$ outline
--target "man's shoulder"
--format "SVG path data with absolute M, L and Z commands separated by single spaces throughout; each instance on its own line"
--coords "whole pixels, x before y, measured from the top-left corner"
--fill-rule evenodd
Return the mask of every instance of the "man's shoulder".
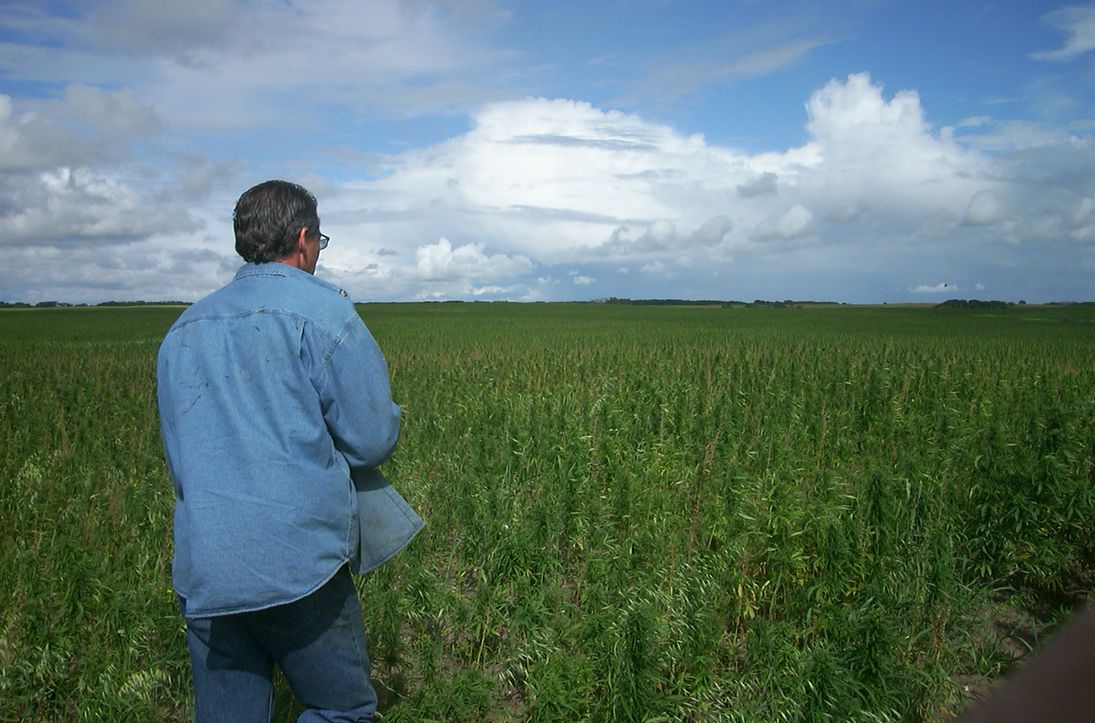
M 329 334 L 335 334 L 357 316 L 356 309 L 345 291 L 330 283 L 287 265 L 274 262 L 263 264 L 245 264 L 229 283 L 195 303 L 180 316 L 175 326 L 184 325 L 197 320 L 246 316 L 253 314 L 279 314 L 295 316 L 310 321 Z
M 360 320 L 355 307 L 346 292 L 338 286 L 292 267 L 285 267 L 288 271 L 284 281 L 274 284 L 279 303 L 269 299 L 268 309 L 294 314 L 311 322 L 321 330 L 330 335 L 337 335 L 351 322 Z

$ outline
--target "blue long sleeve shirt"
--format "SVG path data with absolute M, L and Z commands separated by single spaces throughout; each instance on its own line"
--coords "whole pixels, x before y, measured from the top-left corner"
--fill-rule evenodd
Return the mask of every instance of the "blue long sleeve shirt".
M 375 567 L 403 547 L 423 524 L 376 468 L 392 454 L 398 436 L 400 411 L 391 399 L 386 361 L 349 299 L 337 287 L 289 265 L 274 263 L 244 265 L 229 284 L 188 308 L 166 334 L 157 359 L 158 400 L 165 455 L 175 492 L 173 584 L 191 618 L 256 610 L 294 601 L 317 589 L 347 562 L 357 573 Z

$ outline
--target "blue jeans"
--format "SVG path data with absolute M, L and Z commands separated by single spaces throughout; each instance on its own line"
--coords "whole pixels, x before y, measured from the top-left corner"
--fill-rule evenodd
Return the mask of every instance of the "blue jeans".
M 344 565 L 334 577 L 315 592 L 298 601 L 253 612 L 187 620 L 187 641 L 190 653 L 195 697 L 195 721 L 202 723 L 217 721 L 233 722 L 260 721 L 267 723 L 273 714 L 273 665 L 280 667 L 297 698 L 306 708 L 297 721 L 372 721 L 378 700 L 369 679 L 369 664 L 360 606 L 348 568 Z

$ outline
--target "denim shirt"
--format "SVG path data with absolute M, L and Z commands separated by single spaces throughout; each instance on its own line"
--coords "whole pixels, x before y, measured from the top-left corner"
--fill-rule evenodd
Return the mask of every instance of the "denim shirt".
M 376 468 L 392 454 L 398 436 L 400 411 L 391 399 L 386 361 L 346 294 L 336 287 L 294 267 L 274 262 L 244 265 L 229 284 L 188 308 L 171 327 L 160 348 L 157 363 L 158 399 L 165 456 L 175 492 L 173 584 L 191 618 L 250 611 L 294 601 L 319 588 L 348 562 L 355 573 L 370 570 L 398 552 L 423 526 L 418 517 Z

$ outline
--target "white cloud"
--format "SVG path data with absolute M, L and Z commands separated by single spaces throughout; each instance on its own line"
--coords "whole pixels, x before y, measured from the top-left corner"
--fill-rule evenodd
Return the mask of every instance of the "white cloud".
M 872 83 L 868 73 L 857 73 L 849 76 L 845 83 L 835 79 L 813 95 L 807 104 L 809 117 L 808 128 L 816 139 L 826 145 L 852 153 L 866 149 L 875 149 L 898 137 L 909 138 L 921 138 L 928 132 L 916 91 L 899 91 L 889 102 L 882 97 L 880 87 Z
M 838 204 L 831 208 L 827 213 L 827 218 L 835 223 L 848 223 L 854 221 L 862 216 L 864 212 L 863 208 L 853 201 L 849 201 L 842 204 Z
M 87 86 L 74 85 L 66 88 L 59 99 L 51 100 L 21 101 L 19 109 L 11 96 L 0 94 L 0 172 L 52 169 L 61 166 L 75 166 L 119 159 L 135 141 L 161 128 L 160 119 L 129 90 L 108 91 Z
M 889 95 L 866 72 L 828 81 L 806 100 L 805 141 L 785 149 L 750 154 L 646 118 L 567 98 L 504 100 L 489 72 L 505 54 L 475 42 L 482 30 L 505 23 L 507 15 L 482 2 L 441 10 L 429 3 L 262 5 L 237 26 L 228 0 L 178 6 L 158 15 L 135 0 L 117 5 L 116 29 L 98 14 L 53 23 L 46 35 L 68 47 L 49 48 L 0 43 L 0 65 L 16 81 L 63 77 L 74 82 L 55 99 L 0 98 L 0 218 L 8 229 L 0 245 L 105 249 L 124 243 L 157 253 L 167 237 L 197 254 L 170 262 L 194 267 L 193 290 L 209 290 L 231 264 L 230 213 L 237 192 L 277 167 L 318 193 L 325 229 L 335 238 L 319 267 L 360 298 L 434 296 L 563 297 L 596 289 L 636 297 L 637 278 L 626 269 L 666 275 L 668 268 L 698 285 L 719 276 L 718 289 L 748 275 L 807 285 L 819 268 L 887 278 L 871 287 L 925 293 L 941 252 L 982 263 L 989 233 L 1013 242 L 1003 263 L 1019 268 L 1047 247 L 1093 248 L 1095 235 L 1095 142 L 1033 122 L 971 117 L 953 129 L 932 127 L 914 89 Z M 212 158 L 181 143 L 222 127 L 272 129 L 295 123 L 321 133 L 328 118 L 426 117 L 439 110 L 458 128 L 444 141 L 384 156 L 341 145 L 327 150 L 339 162 L 339 174 L 311 175 L 273 145 L 271 134 L 253 136 L 262 153 L 242 161 L 231 150 Z M 812 46 L 786 43 L 773 54 L 742 52 L 738 68 L 721 67 L 697 83 L 717 84 L 801 58 Z M 29 261 L 28 283 L 58 278 L 20 249 L 12 264 Z M 282 43 L 289 28 L 303 37 L 321 36 L 328 45 Z M 216 236 L 225 256 L 212 259 L 203 229 Z M 154 268 L 126 278 L 160 283 Z M 111 249 L 101 254 L 103 270 L 119 257 Z M 7 289 L 15 273 L 6 270 L 0 280 Z M 1070 16 L 1077 38 L 1083 24 Z
M 736 189 L 738 195 L 743 198 L 752 198 L 760 196 L 771 195 L 776 194 L 778 190 L 777 184 L 778 178 L 776 174 L 771 172 L 765 172 L 757 177 L 737 186 Z
M 415 266 L 410 269 L 387 263 L 375 263 L 374 277 L 383 282 L 382 291 L 390 295 L 413 295 L 419 298 L 456 298 L 487 295 L 512 296 L 520 294 L 528 282 L 518 280 L 533 270 L 533 263 L 526 257 L 518 255 L 487 254 L 483 243 L 470 243 L 454 246 L 449 239 L 443 237 L 433 244 L 419 246 L 415 251 Z M 357 295 L 362 292 L 360 280 L 351 270 L 344 275 L 342 283 Z M 365 287 L 364 293 L 375 297 L 377 290 L 375 284 Z
M 1032 58 L 1051 61 L 1069 61 L 1095 49 L 1095 5 L 1084 7 L 1066 7 L 1049 13 L 1042 18 L 1043 22 L 1062 31 L 1068 36 L 1063 47 L 1056 50 L 1031 53 Z
M 715 246 L 728 241 L 732 238 L 733 222 L 726 216 L 720 214 L 707 220 L 690 236 L 688 245 Z
M 960 289 L 952 284 L 941 282 L 933 285 L 923 284 L 909 288 L 909 291 L 918 294 L 930 294 L 957 293 Z
M 968 206 L 965 218 L 966 223 L 972 225 L 984 225 L 993 223 L 1007 217 L 1007 211 L 1003 202 L 997 194 L 991 191 L 980 191 L 973 196 Z
M 832 42 L 826 38 L 812 37 L 778 43 L 772 46 L 744 53 L 721 62 L 713 61 L 707 56 L 697 61 L 679 58 L 663 59 L 658 63 L 657 68 L 644 83 L 645 87 L 650 88 L 663 102 L 672 101 L 708 86 L 731 83 L 767 74 L 794 63 L 813 50 Z M 721 53 L 725 53 L 725 48 L 737 46 L 734 40 L 722 44 Z
M 888 101 L 883 97 L 881 86 L 874 84 L 867 72 L 849 75 L 845 83 L 834 79 L 812 96 L 807 105 L 809 119 L 806 125 L 814 139 L 799 151 L 805 167 L 796 174 L 800 191 L 808 189 L 825 199 L 825 205 L 853 202 L 890 214 L 921 213 L 926 209 L 941 210 L 959 217 L 965 212 L 964 202 L 977 190 L 975 184 L 986 175 L 986 159 L 960 145 L 950 134 L 934 133 L 924 117 L 918 94 L 909 90 L 899 91 Z
M 255 19 L 242 14 L 231 0 L 194 0 L 184 3 L 151 3 L 140 0 L 114 0 L 110 3 L 93 8 L 87 17 L 91 43 L 104 48 L 122 49 L 133 53 L 163 57 L 188 65 L 199 65 L 220 48 L 228 47 L 233 39 L 252 36 L 249 20 Z
M 78 4 L 65 18 L 31 7 L 22 9 L 21 31 L 33 37 L 34 43 L 0 43 L 0 65 L 13 80 L 52 83 L 63 77 L 74 83 L 107 87 L 123 82 L 176 128 L 186 132 L 297 126 L 315 130 L 337 111 L 340 118 L 366 118 L 384 114 L 407 117 L 425 113 L 461 110 L 499 95 L 496 67 L 509 55 L 482 41 L 484 35 L 507 23 L 510 13 L 485 1 L 442 6 L 436 3 L 375 0 L 367 4 L 329 0 L 301 3 L 247 3 L 231 0 L 166 3 L 120 0 L 116 2 Z
M 679 135 L 667 127 L 646 122 L 635 116 L 597 109 L 586 103 L 563 100 L 532 99 L 488 105 L 475 115 L 472 130 L 439 145 L 393 157 L 388 176 L 348 187 L 345 203 L 368 209 L 379 224 L 386 217 L 427 220 L 441 217 L 449 226 L 438 233 L 457 235 L 455 229 L 546 263 L 559 263 L 576 255 L 608 252 L 642 253 L 676 248 L 680 225 L 693 230 L 716 214 L 733 182 L 744 174 L 739 158 L 723 150 L 706 146 L 700 138 Z
M 973 127 L 971 128 L 981 127 L 986 125 L 992 123 L 992 118 L 984 115 L 972 116 L 961 120 L 958 124 L 959 127 Z
M 83 126 L 90 127 L 94 132 L 115 142 L 119 139 L 131 140 L 135 137 L 159 130 L 163 124 L 153 109 L 141 101 L 132 90 L 126 89 L 111 91 L 92 86 L 76 84 L 66 87 L 63 96 L 61 114 L 69 127 L 79 128 Z
M 7 203 L 0 207 L 0 221 L 5 229 L 0 244 L 7 245 L 69 246 L 85 243 L 113 244 L 140 241 L 162 233 L 197 230 L 202 226 L 199 221 L 167 202 L 157 202 L 144 196 L 130 184 L 118 178 L 82 169 L 61 168 L 26 179 L 8 179 L 4 193 Z
M 975 149 L 976 136 L 935 132 L 925 119 L 917 93 L 905 90 L 888 99 L 866 73 L 827 83 L 808 100 L 808 142 L 780 153 L 742 154 L 631 114 L 603 110 L 579 101 L 535 98 L 485 105 L 473 115 L 471 129 L 442 143 L 387 158 L 385 175 L 337 186 L 333 201 L 323 201 L 325 226 L 365 247 L 390 249 L 395 255 L 380 257 L 339 245 L 350 269 L 376 263 L 391 270 L 384 287 L 399 292 L 401 277 L 416 290 L 440 289 L 453 295 L 488 285 L 513 287 L 512 298 L 526 298 L 531 268 L 545 278 L 580 262 L 663 272 L 670 266 L 690 269 L 688 276 L 741 273 L 775 250 L 787 265 L 807 264 L 806 269 L 862 267 L 868 257 L 885 264 L 888 254 L 909 252 L 916 259 L 893 269 L 895 293 L 917 287 L 915 275 L 930 270 L 931 247 L 944 239 L 981 260 L 980 244 L 979 224 L 1008 220 L 1022 213 L 1019 202 L 1034 204 L 1042 191 L 1033 179 L 1047 168 L 1059 168 L 1060 179 L 1090 178 L 1082 159 L 1095 157 L 1088 147 L 1063 149 L 1059 138 L 998 159 Z M 1061 239 L 1090 221 L 1074 219 L 1080 201 L 1051 203 L 1043 228 L 1008 226 L 1007 239 Z M 418 249 L 422 235 L 461 240 L 461 244 Z M 493 278 L 486 243 L 511 274 Z M 1001 125 L 988 123 L 972 132 L 995 132 Z M 412 257 L 416 265 L 411 274 L 400 270 Z M 622 284 L 627 275 L 611 272 Z
M 108 299 L 129 300 L 192 300 L 229 280 L 241 261 L 227 249 L 208 246 L 187 248 L 181 244 L 194 239 L 184 234 L 177 237 L 153 242 L 135 242 L 125 246 L 91 245 L 9 247 L 6 252 L 13 264 L 0 266 L 0 287 L 3 291 L 2 299 L 34 302 L 51 299 L 76 303 L 87 302 L 92 303 Z M 204 285 L 195 288 L 196 278 Z
M 784 212 L 778 215 L 764 219 L 755 230 L 754 237 L 761 240 L 775 239 L 788 240 L 798 238 L 808 234 L 813 226 L 814 216 L 812 212 L 800 204 L 795 204 Z
M 527 272 L 533 267 L 531 261 L 523 256 L 509 256 L 502 254 L 488 255 L 483 252 L 484 245 L 480 243 L 471 243 L 455 247 L 446 237 L 433 244 L 419 247 L 416 252 L 416 269 L 418 278 L 425 281 L 443 281 L 503 278 Z
M 1013 120 L 1006 121 L 994 120 L 987 120 L 978 126 L 979 133 L 962 135 L 963 140 L 969 147 L 988 152 L 1009 152 L 1043 148 L 1060 144 L 1067 144 L 1071 138 L 1070 134 L 1059 129 L 1044 126 L 1029 121 Z

